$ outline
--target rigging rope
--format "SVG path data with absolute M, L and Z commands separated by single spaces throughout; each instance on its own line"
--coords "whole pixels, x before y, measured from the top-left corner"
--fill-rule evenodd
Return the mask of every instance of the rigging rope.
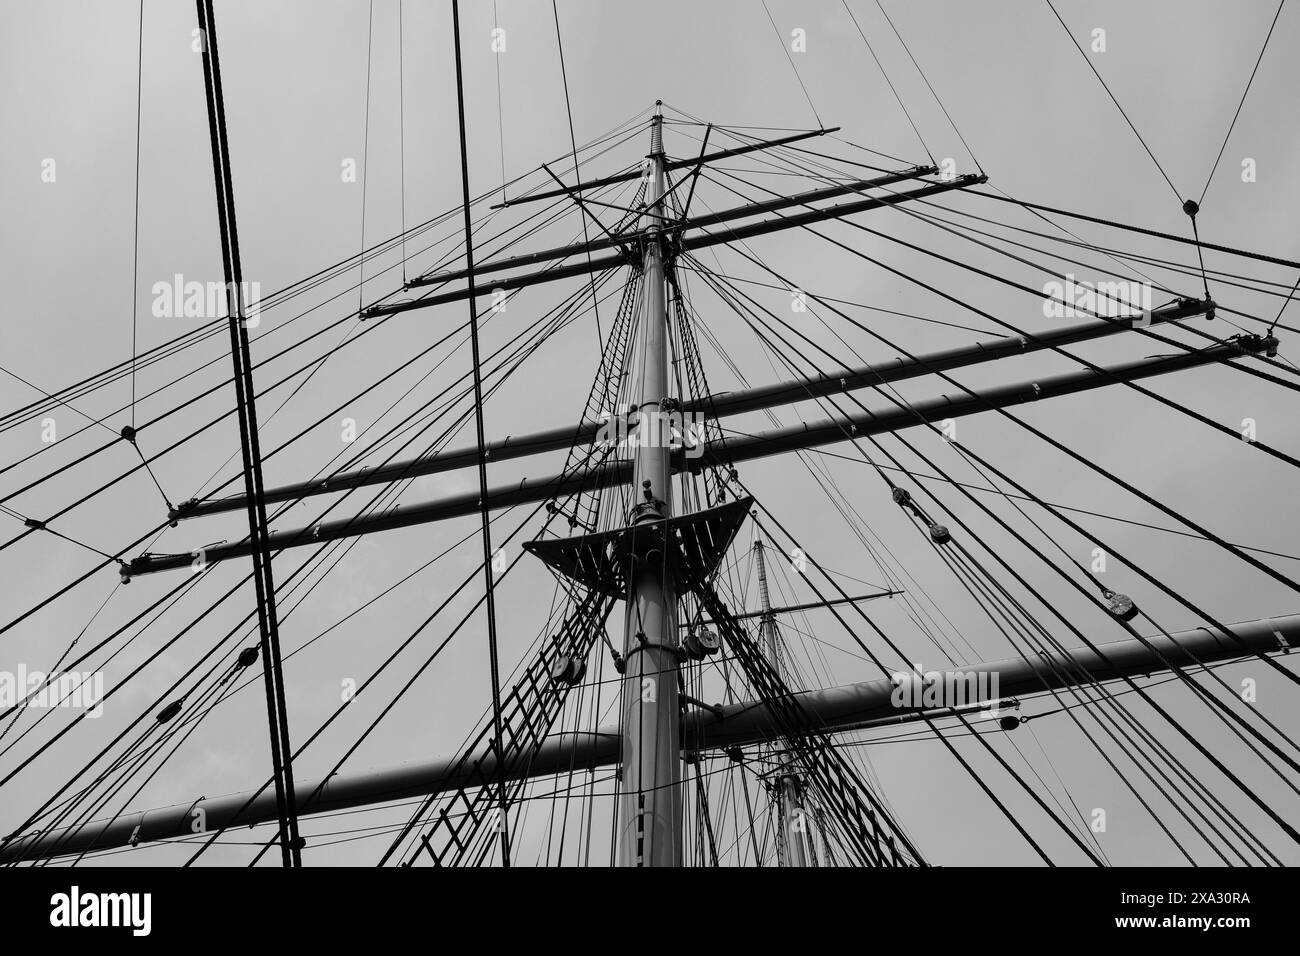
M 817 123 L 818 128 L 824 128 L 825 124 L 821 121 L 811 97 L 787 46 L 784 38 L 771 15 L 766 0 L 762 0 L 764 10 L 783 51 Z
M 1280 0 L 1254 66 L 1215 160 L 1207 179 L 1198 203 L 1203 204 L 1209 187 L 1246 99 L 1284 4 L 1286 0 Z
M 132 300 L 131 306 L 132 324 L 131 393 L 131 426 L 135 426 L 137 331 L 139 256 L 139 190 L 140 172 L 142 95 L 143 29 L 143 12 L 144 0 L 140 0 L 139 7 L 137 81 L 136 139 L 135 162 Z
M 1051 0 L 1045 1 L 1072 43 L 1114 104 L 1172 191 L 1181 205 L 1184 200 L 1134 124 L 1064 21 Z

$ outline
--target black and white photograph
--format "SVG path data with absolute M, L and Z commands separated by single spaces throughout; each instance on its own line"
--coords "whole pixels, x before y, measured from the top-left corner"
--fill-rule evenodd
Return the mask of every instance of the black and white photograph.
M 1286 919 L 1282 871 L 1300 863 L 1300 311 L 1300 7 L 1265 0 L 0 0 L 0 847 L 7 926 L 88 941 L 207 936 L 191 896 L 277 902 L 265 931 L 304 943 L 364 910 L 394 933 L 466 919 L 513 937 L 604 899 L 616 933 L 646 927 L 653 893 L 682 929 L 742 915 L 807 925 L 819 905 L 958 937 L 972 912 L 1001 940 L 1023 905 L 1042 932 L 1236 945 Z M 613 874 L 589 883 L 576 869 L 743 869 L 724 883 Z M 362 869 L 498 870 L 485 877 L 362 873 Z

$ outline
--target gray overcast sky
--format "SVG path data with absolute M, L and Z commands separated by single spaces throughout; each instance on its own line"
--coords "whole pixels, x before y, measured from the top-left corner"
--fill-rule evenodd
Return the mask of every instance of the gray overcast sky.
M 0 2 L 1 278 L 6 293 L 0 337 L 0 408 L 24 405 L 57 389 L 141 352 L 188 330 L 194 320 L 153 318 L 151 286 L 172 277 L 221 279 L 200 56 L 192 53 L 193 5 L 145 0 L 135 328 L 132 315 L 138 5 L 122 0 Z M 368 79 L 369 2 L 216 2 L 244 271 L 267 294 L 459 204 L 460 174 L 449 4 L 406 0 L 400 58 L 397 0 L 375 0 Z M 839 0 L 768 0 L 780 41 L 759 2 L 559 3 L 575 137 L 586 143 L 661 98 L 673 108 L 730 127 L 843 127 L 842 139 L 915 164 L 928 157 Z M 1010 196 L 1189 235 L 1178 201 L 1043 2 L 893 2 L 885 6 L 991 182 Z M 1062 2 L 1056 6 L 1086 50 L 1094 28 L 1105 29 L 1106 51 L 1090 57 L 1183 197 L 1199 197 L 1277 6 L 1271 2 Z M 1288 466 L 1130 391 L 1112 387 L 1022 410 L 1024 418 L 1235 543 L 1293 553 L 1298 520 Z M 507 51 L 492 54 L 493 4 L 479 0 L 462 9 L 472 189 L 479 194 L 568 152 L 570 141 L 551 4 L 508 0 L 495 4 Z M 368 427 L 409 388 L 398 417 L 466 371 L 467 348 L 443 348 L 400 373 L 393 369 L 466 319 L 463 302 L 399 316 L 327 362 L 289 402 L 284 387 L 259 402 L 265 452 L 380 377 L 388 380 L 266 464 L 267 485 L 308 477 L 340 451 L 340 418 Z M 1204 240 L 1297 258 L 1296 11 L 1284 10 L 1198 219 Z M 897 814 L 934 863 L 1033 863 L 1036 858 L 936 741 L 862 748 Z M 336 708 L 344 679 L 363 680 L 477 564 L 474 541 L 294 658 L 287 667 L 293 737 L 298 743 Z M 753 251 L 810 292 L 987 330 L 979 334 L 852 307 L 855 318 L 914 353 L 1005 335 L 989 321 L 809 236 L 788 232 L 753 241 Z M 351 771 L 451 752 L 488 702 L 482 617 L 474 619 L 346 766 Z M 1300 608 L 1297 594 L 1205 542 L 1087 517 L 1092 533 L 1226 622 L 1282 615 Z M 246 591 L 206 617 L 106 707 L 5 788 L 0 823 L 12 828 L 243 618 L 252 602 Z M 1181 857 L 1072 726 L 1057 716 L 997 745 L 1022 770 L 1013 742 L 1054 789 L 1058 772 L 1080 809 L 1108 808 L 1109 830 L 1097 837 L 1113 863 L 1177 863 Z M 261 690 L 252 686 L 216 710 L 131 806 L 162 806 L 260 785 L 268 765 Z M 178 573 L 145 578 L 122 590 L 110 569 L 0 637 L 0 669 L 47 669 L 85 627 L 78 651 L 107 636 L 181 581 Z M 475 528 L 475 518 L 367 538 L 284 623 L 285 650 L 299 646 Z M 982 660 L 1015 654 L 890 501 L 884 483 L 860 462 L 821 461 L 874 533 L 942 608 Z M 962 419 L 958 438 L 1049 501 L 1166 526 L 1171 520 L 995 415 Z M 490 438 L 569 423 L 581 412 L 598 352 L 590 314 L 552 339 L 486 406 Z M 815 562 L 875 585 L 885 576 L 794 456 L 741 469 L 758 496 L 797 532 Z M 1300 447 L 1293 393 L 1221 367 L 1164 378 L 1150 387 L 1232 428 L 1253 417 L 1261 440 L 1294 455 Z M 837 223 L 825 232 L 1028 332 L 1052 327 L 1036 299 Z M 130 379 L 51 413 L 61 441 L 0 478 L 3 496 L 106 441 L 132 419 Z M 849 1 L 933 157 L 977 170 L 874 3 Z M 93 565 L 95 555 L 46 534 L 0 551 L 0 593 L 6 622 Z M 164 517 L 159 492 L 141 471 L 57 522 L 65 534 L 112 553 Z M 300 761 L 301 777 L 324 773 L 474 601 L 469 589 Z M 230 419 L 154 465 L 167 496 L 182 501 L 236 474 L 238 435 Z M 139 397 L 206 361 L 212 365 L 133 408 L 138 424 L 219 383 L 230 367 L 225 334 L 136 375 Z M 507 672 L 536 639 L 554 582 L 528 558 L 503 586 L 498 611 Z M 111 686 L 247 573 L 244 561 L 220 566 L 102 669 Z M 1099 642 L 1124 637 L 957 494 L 940 496 Z M 356 280 L 353 275 L 266 313 L 253 352 L 261 359 L 356 309 L 355 290 L 285 326 Z M 1294 796 L 1183 692 L 1167 686 L 1157 696 L 1275 806 L 1295 808 Z M 44 517 L 138 462 L 123 442 L 93 460 L 5 503 L 22 515 Z M 1039 288 L 1046 276 L 923 225 L 901 210 L 879 210 L 855 220 Z M 751 385 L 790 376 L 697 279 L 694 306 Z M 792 633 L 815 681 L 839 683 L 876 677 L 831 615 L 807 617 L 822 645 Z M 1300 853 L 1144 707 L 1132 709 L 1290 864 Z M 804 318 L 804 333 L 850 363 L 894 357 L 869 334 L 825 313 Z M 486 324 L 483 346 L 491 352 L 577 287 L 581 280 L 533 290 Z M 1114 558 L 1106 578 L 1170 631 L 1201 623 Z M 229 387 L 141 434 L 141 448 L 151 455 L 230 407 Z M 1259 707 L 1284 726 L 1296 725 L 1292 688 L 1258 663 L 1223 670 L 1226 681 L 1259 680 Z M 875 602 L 868 611 L 923 666 L 945 666 L 898 602 Z M 241 535 L 239 514 L 169 529 L 152 550 L 181 551 Z M 1060 356 L 1036 356 L 957 375 L 966 384 L 1017 381 L 1078 367 Z M 1195 251 L 1085 224 L 1066 223 L 1085 240 L 1191 264 Z M 260 387 L 368 328 L 349 319 L 258 375 Z M 1048 232 L 1052 227 L 1008 205 L 956 196 L 943 205 Z M 41 420 L 0 431 L 0 463 L 42 450 Z M 1120 337 L 1077 349 L 1091 360 L 1121 361 L 1154 353 L 1157 342 Z M 1219 303 L 1271 319 L 1282 300 L 1211 281 Z M 474 487 L 471 471 L 415 481 L 400 500 L 412 503 Z M 1290 286 L 1290 271 L 1207 252 L 1206 266 Z M 313 850 L 311 862 L 373 863 L 384 839 Z M 1020 813 L 1037 811 L 970 742 L 962 750 Z M 950 447 L 921 434 L 908 436 L 958 479 L 980 480 Z M 366 302 L 399 286 L 393 255 L 366 270 Z M 640 162 L 647 145 L 638 139 L 591 163 L 589 176 Z M 403 820 L 401 810 L 307 824 L 308 834 Z M 560 467 L 554 457 L 493 467 L 492 483 Z M 737 255 L 723 250 L 705 263 L 737 278 L 768 280 Z M 5 773 L 69 713 L 60 711 L 0 760 Z M 674 156 L 698 152 L 698 127 L 672 127 L 666 146 Z M 1079 855 L 1039 814 L 1034 832 L 1064 861 Z M 161 846 L 104 862 L 180 862 L 186 850 Z M 1048 522 L 1055 541 L 1085 562 L 1095 543 Z M 816 117 L 779 45 L 802 28 L 808 50 L 793 56 Z M 704 346 L 713 390 L 740 385 L 725 363 Z M 296 504 L 275 527 L 309 524 L 327 503 Z M 1199 278 L 1149 270 L 1181 294 L 1199 295 Z M 699 202 L 717 210 L 738 202 L 721 188 L 701 186 Z M 572 216 L 531 247 L 567 242 L 580 226 Z M 928 379 L 899 390 L 912 399 L 952 390 Z M 749 287 L 772 310 L 789 309 L 787 292 Z M 246 863 L 249 848 L 218 848 L 210 862 Z M 778 410 L 784 424 L 825 414 L 808 407 Z M 308 554 L 302 550 L 276 561 L 281 582 Z M 790 601 L 813 599 L 806 586 L 781 576 Z M 458 216 L 424 238 L 457 241 Z M 817 183 L 766 177 L 770 189 L 806 189 Z M 830 142 L 836 156 L 873 162 L 861 149 Z M 1222 319 L 1196 325 L 1223 337 L 1237 331 Z M 339 175 L 349 159 L 363 172 L 355 184 Z M 910 467 L 919 461 L 898 444 L 886 443 Z M 1029 529 L 1004 501 L 998 513 Z M 1290 576 L 1296 561 L 1267 559 Z M 4 517 L 5 541 L 22 526 Z M 1 746 L 33 721 L 27 713 Z

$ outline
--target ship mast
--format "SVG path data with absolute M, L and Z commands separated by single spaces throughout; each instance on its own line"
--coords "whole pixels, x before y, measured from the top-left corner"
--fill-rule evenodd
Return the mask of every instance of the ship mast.
M 803 784 L 789 749 L 778 745 L 783 752 L 777 755 L 778 768 L 772 787 L 778 814 L 778 834 L 781 865 L 787 867 L 805 867 L 815 864 L 815 857 L 811 851 L 803 793 Z M 754 549 L 762 614 L 760 621 L 760 646 L 765 650 L 774 669 L 783 680 L 787 678 L 782 660 L 779 634 L 770 599 L 766 570 L 764 545 L 761 540 L 754 543 Z
M 641 382 L 638 403 L 639 433 L 633 452 L 633 502 L 628 515 L 633 568 L 629 574 L 624 646 L 626 664 L 622 690 L 622 774 L 619 813 L 619 863 L 624 866 L 680 866 L 682 862 L 682 800 L 676 604 L 676 586 L 664 546 L 653 530 L 650 547 L 636 547 L 637 530 L 655 522 L 660 529 L 672 515 L 670 450 L 658 426 L 668 392 L 668 331 L 662 231 L 665 215 L 662 116 L 657 106 L 651 127 L 646 216 L 648 221 L 642 252 L 644 294 L 640 325 Z
M 616 231 L 582 244 L 474 262 L 466 156 L 461 142 L 466 232 L 466 268 L 417 276 L 406 287 L 465 285 L 362 309 L 364 319 L 468 300 L 473 330 L 480 275 L 546 264 L 544 269 L 500 277 L 492 290 L 515 290 L 628 265 L 639 274 L 641 302 L 627 341 L 635 343 L 626 400 L 634 403 L 613 422 L 589 421 L 487 443 L 482 426 L 481 356 L 473 349 L 476 444 L 264 490 L 259 479 L 241 495 L 168 505 L 170 523 L 285 501 L 477 466 L 478 491 L 270 534 L 264 515 L 249 540 L 205 548 L 207 563 L 261 554 L 475 514 L 481 519 L 488 618 L 493 618 L 488 512 L 528 502 L 555 502 L 631 484 L 627 511 L 607 527 L 567 537 L 540 535 L 523 546 L 584 594 L 513 687 L 500 689 L 494 659 L 492 724 L 454 758 L 283 785 L 173 807 L 12 835 L 0 847 L 0 862 L 44 858 L 186 836 L 196 807 L 215 830 L 276 820 L 291 833 L 280 845 L 298 853 L 292 817 L 425 797 L 393 848 L 414 833 L 410 862 L 426 852 L 436 864 L 463 862 L 476 834 L 498 820 L 503 863 L 509 860 L 506 821 L 483 810 L 508 806 L 507 782 L 618 765 L 616 860 L 622 866 L 682 866 L 685 858 L 683 755 L 757 745 L 770 755 L 780 864 L 817 867 L 820 859 L 809 826 L 809 796 L 829 815 L 848 778 L 821 775 L 816 755 L 830 751 L 828 735 L 880 724 L 925 719 L 925 711 L 894 707 L 887 679 L 809 691 L 790 691 L 776 614 L 867 599 L 848 597 L 777 609 L 770 602 L 764 545 L 755 543 L 762 611 L 732 615 L 711 586 L 754 499 L 746 497 L 693 512 L 687 488 L 675 514 L 671 481 L 742 462 L 847 441 L 1259 354 L 1275 354 L 1273 336 L 1242 335 L 1210 347 L 974 391 L 966 389 L 893 408 L 835 408 L 835 417 L 749 434 L 716 435 L 689 457 L 665 422 L 677 412 L 718 418 L 854 392 L 1139 329 L 1214 312 L 1211 299 L 1183 299 L 1136 316 L 1088 322 L 854 368 L 834 369 L 754 388 L 711 394 L 703 387 L 670 395 L 670 326 L 667 286 L 676 258 L 690 252 L 918 201 L 985 182 L 983 173 L 933 181 L 934 166 L 918 166 L 690 217 L 669 210 L 669 174 L 682 169 L 694 176 L 711 161 L 834 132 L 825 128 L 682 160 L 666 157 L 660 102 L 651 121 L 642 203 Z M 1246 654 L 1264 657 L 1300 646 L 1300 615 L 1115 643 L 969 667 L 1000 676 L 1002 693 L 1027 693 L 1178 669 L 1185 656 L 1200 667 Z M 730 650 L 751 648 L 737 618 L 759 616 L 758 653 L 747 658 L 756 699 L 709 707 L 684 695 L 683 661 L 720 648 L 701 651 L 698 639 L 679 641 L 678 602 L 693 593 L 726 630 Z M 553 732 L 613 605 L 625 602 L 619 724 L 581 734 Z M 488 488 L 485 464 L 562 449 L 586 450 L 591 466 Z M 144 554 L 120 564 L 123 578 L 192 566 L 192 553 Z M 629 462 L 598 459 L 595 447 L 609 424 L 634 430 Z M 626 173 L 509 200 L 509 206 L 564 193 L 584 207 L 578 194 L 637 176 Z M 825 863 L 828 828 L 818 819 Z M 224 193 L 229 198 L 229 162 L 224 158 Z

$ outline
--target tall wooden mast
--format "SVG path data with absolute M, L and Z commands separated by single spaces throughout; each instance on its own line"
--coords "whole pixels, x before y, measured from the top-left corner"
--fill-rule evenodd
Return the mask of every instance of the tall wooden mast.
M 665 222 L 662 116 L 657 113 L 652 122 L 646 212 L 647 226 L 643 243 L 644 296 L 639 328 L 640 389 L 637 412 L 642 433 L 633 448 L 633 502 L 628 515 L 633 569 L 629 572 L 624 647 L 626 664 L 622 692 L 622 775 L 619 814 L 619 862 L 625 866 L 679 866 L 682 862 L 682 800 L 676 609 L 677 589 L 664 546 L 636 547 L 637 530 L 655 522 L 660 528 L 672 515 L 670 450 L 656 425 L 668 394 L 668 322 L 661 227 Z M 650 540 L 663 542 L 653 531 Z

